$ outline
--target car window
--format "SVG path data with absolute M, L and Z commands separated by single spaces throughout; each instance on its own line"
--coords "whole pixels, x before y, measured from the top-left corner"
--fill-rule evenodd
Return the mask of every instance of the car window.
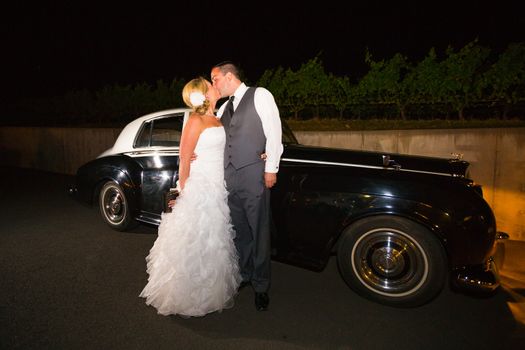
M 163 146 L 168 147 L 178 147 L 180 144 L 181 133 L 183 124 L 182 116 L 176 115 L 178 116 L 172 116 L 155 119 L 144 123 L 135 142 L 135 147 Z
M 182 127 L 182 122 L 181 118 L 170 117 L 172 118 L 167 118 L 157 119 L 153 121 L 153 125 L 151 135 L 151 146 L 161 146 L 174 147 L 179 146 L 180 142 Z
M 141 129 L 137 138 L 135 142 L 134 147 L 138 148 L 139 147 L 147 147 L 150 145 L 151 131 L 151 127 L 152 123 L 153 122 L 149 121 L 142 125 Z

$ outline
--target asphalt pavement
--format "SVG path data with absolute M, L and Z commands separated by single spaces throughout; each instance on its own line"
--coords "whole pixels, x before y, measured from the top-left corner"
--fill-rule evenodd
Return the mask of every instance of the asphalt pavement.
M 508 241 L 497 246 L 503 285 L 495 295 L 487 298 L 474 297 L 452 292 L 447 288 L 433 301 L 421 307 L 409 309 L 392 308 L 374 303 L 360 297 L 347 287 L 338 274 L 334 258 L 321 274 L 276 262 L 272 263 L 271 303 L 268 311 L 258 313 L 254 307 L 252 291 L 247 287 L 238 294 L 233 308 L 199 318 L 184 319 L 177 316 L 160 316 L 138 296 L 147 281 L 145 259 L 156 237 L 156 227 L 141 224 L 130 232 L 115 232 L 103 223 L 96 208 L 91 208 L 76 202 L 67 195 L 67 185 L 73 181 L 71 176 L 18 168 L 0 168 L 0 349 L 427 349 L 525 349 L 525 242 Z

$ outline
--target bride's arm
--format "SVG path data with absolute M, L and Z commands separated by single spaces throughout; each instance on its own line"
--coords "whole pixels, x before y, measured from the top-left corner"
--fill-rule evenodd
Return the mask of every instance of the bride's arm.
M 191 158 L 194 152 L 198 139 L 203 128 L 203 124 L 200 116 L 196 115 L 190 115 L 186 124 L 183 129 L 181 137 L 180 149 L 179 172 L 179 183 L 181 190 L 184 189 L 185 183 L 190 174 L 190 170 Z

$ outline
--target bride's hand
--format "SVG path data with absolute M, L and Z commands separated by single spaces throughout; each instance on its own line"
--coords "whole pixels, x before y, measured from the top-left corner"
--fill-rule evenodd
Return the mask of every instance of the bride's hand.
M 260 156 L 262 160 L 266 161 L 267 156 L 266 153 L 262 153 Z
M 171 208 L 173 208 L 175 204 L 176 200 L 171 200 L 169 201 L 168 202 L 168 206 Z

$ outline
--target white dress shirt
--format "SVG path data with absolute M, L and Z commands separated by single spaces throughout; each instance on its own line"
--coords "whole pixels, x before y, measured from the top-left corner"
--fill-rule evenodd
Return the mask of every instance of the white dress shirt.
M 282 127 L 279 112 L 273 96 L 268 90 L 262 87 L 257 87 L 254 96 L 254 100 L 255 108 L 261 120 L 264 134 L 266 138 L 266 144 L 265 151 L 266 155 L 265 172 L 272 173 L 278 173 L 280 158 L 283 152 L 282 137 Z M 235 97 L 233 105 L 235 111 L 241 100 L 248 88 L 243 82 L 237 89 L 234 94 Z M 227 102 L 222 104 L 217 113 L 217 117 L 221 118 Z

